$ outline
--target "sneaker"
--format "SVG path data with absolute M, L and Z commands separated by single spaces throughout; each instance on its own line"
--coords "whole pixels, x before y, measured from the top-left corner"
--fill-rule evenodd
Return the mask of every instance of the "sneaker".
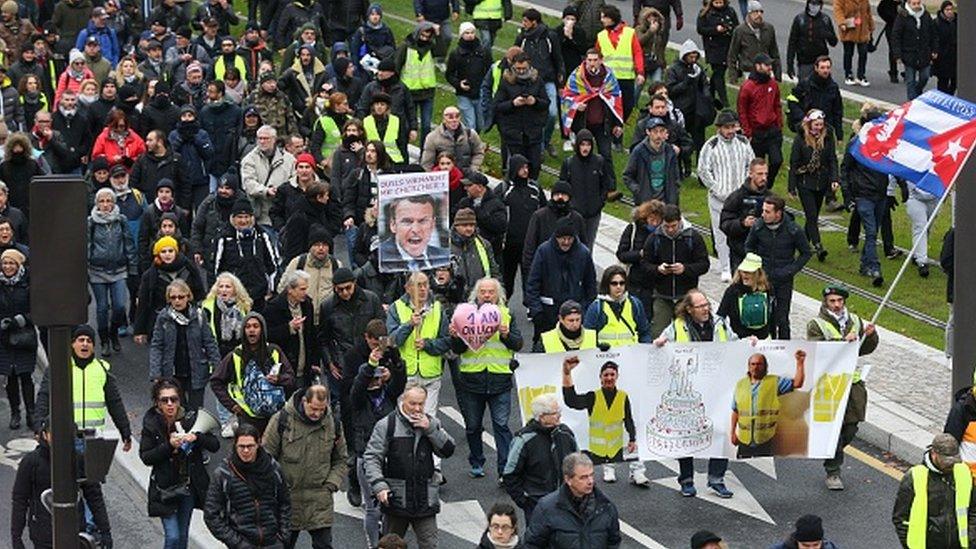
M 885 252 L 886 259 L 896 259 L 903 256 L 904 252 L 901 250 L 896 248 Z
M 697 491 L 693 484 L 682 484 L 681 487 L 681 495 L 684 497 L 694 497 L 697 495 Z
M 859 249 L 857 244 L 848 244 L 847 249 L 848 247 L 849 252 L 854 253 L 858 253 Z
M 233 438 L 235 429 L 232 421 L 228 421 L 228 422 L 224 424 L 221 428 L 221 437 L 225 439 Z
M 117 332 L 119 337 L 127 337 L 129 334 L 129 327 L 126 325 L 125 325 L 118 327 L 118 328 Z
M 878 288 L 884 285 L 884 279 L 880 272 L 875 271 L 871 276 L 872 278 L 872 286 Z
M 828 251 L 824 249 L 821 245 L 816 245 L 816 255 L 819 262 L 824 262 L 828 255 Z
M 825 480 L 826 487 L 832 491 L 840 491 L 844 490 L 844 485 L 839 474 L 835 473 L 836 474 L 828 474 Z
M 111 356 L 112 352 L 110 343 L 107 341 L 101 341 L 101 353 L 103 357 L 107 357 Z
M 734 493 L 727 488 L 722 481 L 718 483 L 709 483 L 708 486 L 719 498 L 726 499 L 733 497 Z
M 848 76 L 847 78 L 846 76 L 844 83 L 848 86 L 853 86 L 857 84 L 857 80 L 850 76 Z
M 574 143 L 570 140 L 568 139 L 563 142 L 563 144 L 562 148 L 563 152 L 573 152 L 574 148 Z
M 928 278 L 930 273 L 929 268 L 927 264 L 920 264 L 922 265 L 918 265 L 918 272 L 920 277 L 924 278 Z
M 362 503 L 362 496 L 360 491 L 357 486 L 356 488 L 351 487 L 346 493 L 347 500 L 349 504 L 356 508 L 361 507 Z
M 616 482 L 616 478 L 615 469 L 612 465 L 605 465 L 603 468 L 603 478 L 604 482 L 608 483 L 612 483 Z
M 630 474 L 630 482 L 635 485 L 642 488 L 648 488 L 650 482 L 646 475 L 643 471 L 637 471 Z
M 473 478 L 484 478 L 485 474 L 483 466 L 472 466 L 468 474 Z
M 8 426 L 11 431 L 15 431 L 21 429 L 21 417 L 19 412 L 11 415 L 10 421 Z
M 732 280 L 732 275 L 730 271 L 723 271 L 721 274 L 721 281 L 724 283 L 730 283 Z
M 862 87 L 870 87 L 870 82 L 865 78 L 861 78 L 857 80 L 857 85 L 861 86 Z

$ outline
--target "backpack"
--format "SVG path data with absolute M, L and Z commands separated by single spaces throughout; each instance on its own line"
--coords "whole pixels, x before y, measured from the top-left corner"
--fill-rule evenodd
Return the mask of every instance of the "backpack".
M 270 417 L 284 406 L 286 399 L 284 388 L 273 384 L 268 381 L 264 373 L 256 365 L 249 365 L 244 377 L 242 390 L 245 402 L 254 414 L 261 417 Z
M 740 321 L 744 327 L 751 329 L 756 329 L 761 328 L 767 325 L 769 319 L 768 300 L 768 296 L 766 292 L 751 292 L 741 295 L 738 299 L 738 305 Z

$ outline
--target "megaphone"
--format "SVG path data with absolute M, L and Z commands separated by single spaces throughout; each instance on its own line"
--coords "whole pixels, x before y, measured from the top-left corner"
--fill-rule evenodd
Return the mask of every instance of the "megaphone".
M 217 429 L 220 427 L 219 421 L 209 412 L 201 408 L 197 410 L 197 416 L 193 425 L 189 430 L 190 433 L 208 433 Z

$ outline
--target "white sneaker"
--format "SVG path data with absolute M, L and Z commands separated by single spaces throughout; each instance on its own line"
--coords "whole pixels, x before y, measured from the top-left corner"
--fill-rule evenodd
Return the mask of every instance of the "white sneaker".
M 864 79 L 857 79 L 857 84 L 862 87 L 870 87 L 870 83 L 868 80 Z
M 630 474 L 630 482 L 635 485 L 639 487 L 649 487 L 649 480 L 643 471 L 636 471 Z
M 721 274 L 721 281 L 724 283 L 730 283 L 732 280 L 732 275 L 730 271 L 723 271 Z
M 603 470 L 603 478 L 604 482 L 608 483 L 612 483 L 616 482 L 616 478 L 615 469 L 612 465 L 604 465 Z
M 227 439 L 233 438 L 234 434 L 234 426 L 233 421 L 229 421 L 221 427 L 221 434 L 222 438 Z
M 844 83 L 848 86 L 852 86 L 857 85 L 857 80 L 851 77 L 846 77 Z

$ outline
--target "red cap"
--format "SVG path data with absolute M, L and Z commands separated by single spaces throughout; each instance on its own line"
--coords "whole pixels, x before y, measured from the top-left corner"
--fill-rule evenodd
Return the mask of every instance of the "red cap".
M 306 163 L 314 167 L 316 164 L 314 157 L 309 153 L 305 152 L 298 155 L 296 159 L 296 165 L 302 163 Z

